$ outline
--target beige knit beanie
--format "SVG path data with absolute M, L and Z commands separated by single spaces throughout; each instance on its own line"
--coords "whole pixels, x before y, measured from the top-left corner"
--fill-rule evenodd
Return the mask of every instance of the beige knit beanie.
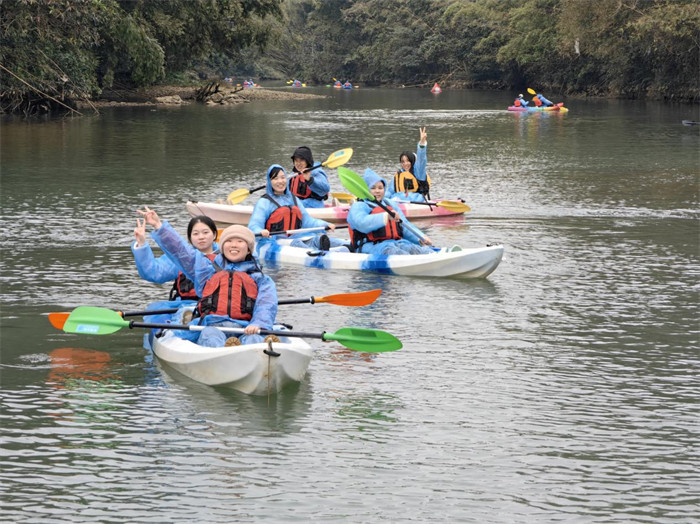
M 241 225 L 232 225 L 224 229 L 219 238 L 219 244 L 222 250 L 225 242 L 232 238 L 238 238 L 243 240 L 247 243 L 250 253 L 253 254 L 255 249 L 255 234 L 248 228 Z

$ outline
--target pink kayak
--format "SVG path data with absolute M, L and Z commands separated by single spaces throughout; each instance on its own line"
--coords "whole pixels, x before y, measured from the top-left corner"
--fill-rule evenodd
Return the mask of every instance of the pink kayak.
M 223 227 L 233 224 L 247 225 L 253 210 L 254 205 L 237 204 L 233 205 L 218 203 L 211 203 L 188 201 L 185 205 L 190 216 L 206 215 L 216 222 L 218 226 Z M 435 200 L 436 205 L 429 205 L 406 202 L 399 204 L 406 217 L 412 220 L 459 215 L 469 210 L 467 205 L 457 205 L 455 201 L 449 201 Z M 346 224 L 346 220 L 351 204 L 342 204 L 337 206 L 328 206 L 321 208 L 306 208 L 310 215 L 328 222 L 339 224 Z M 450 205 L 445 207 L 437 205 L 441 202 L 450 203 Z

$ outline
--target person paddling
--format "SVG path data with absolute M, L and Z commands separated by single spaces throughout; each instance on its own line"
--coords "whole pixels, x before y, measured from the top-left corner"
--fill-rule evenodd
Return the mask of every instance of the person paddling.
M 533 97 L 533 101 L 537 107 L 550 107 L 554 106 L 554 103 L 549 100 L 542 95 L 541 94 L 537 94 Z
M 426 170 L 427 162 L 427 136 L 426 127 L 419 128 L 420 137 L 415 154 L 409 151 L 405 151 L 400 154 L 400 168 L 394 176 L 387 190 L 387 197 L 402 201 L 423 202 L 430 199 L 429 192 L 431 182 Z
M 525 101 L 523 94 L 519 94 L 517 98 L 515 100 L 513 104 L 516 107 L 527 107 L 529 103 L 526 99 Z
M 404 223 L 411 226 L 395 200 L 385 199 L 386 181 L 368 167 L 364 173 L 363 178 L 377 202 L 381 202 L 387 208 L 394 212 L 394 217 L 374 202 L 362 200 L 357 201 L 351 206 L 347 219 L 349 226 L 352 250 L 358 252 L 380 255 L 411 254 L 420 254 L 435 253 L 431 247 L 432 241 L 426 236 L 420 238 L 411 230 L 416 228 L 403 227 Z
M 314 167 L 314 162 L 311 150 L 306 146 L 299 146 L 294 152 L 291 158 L 293 162 L 293 171 L 294 175 L 289 178 L 288 187 L 292 194 L 295 195 L 302 205 L 307 208 L 317 208 L 324 207 L 324 201 L 328 199 L 328 195 L 330 191 L 330 186 L 327 175 L 320 166 Z
M 263 273 L 253 255 L 255 247 L 255 237 L 252 231 L 245 226 L 231 225 L 223 231 L 220 238 L 220 252 L 212 261 L 182 238 L 167 221 L 161 221 L 156 212 L 146 206 L 143 210 L 137 210 L 154 229 L 152 236 L 163 251 L 180 265 L 186 275 L 194 282 L 195 291 L 200 298 L 196 310 L 197 317 L 191 322 L 208 327 L 201 331 L 178 331 L 177 336 L 194 341 L 203 346 L 216 347 L 258 343 L 264 340 L 258 333 L 263 329 L 272 329 L 275 321 L 278 299 L 276 287 L 272 279 Z M 227 327 L 244 327 L 244 334 L 227 338 L 226 334 L 212 326 Z M 273 335 L 273 341 L 279 340 Z
M 274 164 L 267 171 L 266 193 L 256 202 L 248 224 L 253 233 L 258 234 L 265 239 L 270 238 L 270 233 L 303 228 L 321 228 L 332 231 L 336 230 L 334 224 L 312 217 L 298 199 L 288 188 L 286 174 L 282 166 Z M 329 237 L 322 232 L 307 240 L 301 240 L 307 235 L 301 234 L 293 235 L 291 245 L 297 247 L 327 250 L 334 248 L 345 250 L 342 240 Z
M 146 281 L 161 284 L 173 281 L 173 286 L 170 292 L 169 301 L 175 302 L 172 307 L 178 306 L 180 301 L 186 300 L 195 301 L 199 299 L 194 290 L 194 283 L 183 273 L 181 269 L 171 258 L 164 254 L 156 258 L 151 248 L 146 241 L 146 225 L 145 220 L 137 219 L 137 225 L 134 231 L 135 241 L 131 246 L 139 276 Z M 202 214 L 191 219 L 187 228 L 187 238 L 190 244 L 212 261 L 218 252 L 218 245 L 215 240 L 218 233 L 216 225 L 212 219 Z M 169 302 L 164 301 L 157 304 L 158 308 L 169 308 Z

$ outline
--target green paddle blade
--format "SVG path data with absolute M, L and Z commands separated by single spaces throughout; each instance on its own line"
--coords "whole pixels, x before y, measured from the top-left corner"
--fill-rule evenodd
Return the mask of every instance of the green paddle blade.
M 66 321 L 63 327 L 64 331 L 70 333 L 89 334 L 102 335 L 114 333 L 125 327 L 129 327 L 130 323 L 121 317 L 118 312 L 103 308 L 87 306 L 80 306 L 73 310 Z
M 353 148 L 348 148 L 336 151 L 330 155 L 328 159 L 321 165 L 331 168 L 336 168 L 343 165 L 349 161 L 352 156 L 353 152 Z
M 338 167 L 338 176 L 343 186 L 358 199 L 367 199 L 371 201 L 375 201 L 375 197 L 371 193 L 365 182 L 360 175 L 349 169 L 344 167 Z
M 346 347 L 350 349 L 370 353 L 374 353 L 394 351 L 403 348 L 402 343 L 393 335 L 385 331 L 352 327 L 346 327 L 340 329 L 334 333 L 324 333 L 322 339 L 325 340 L 331 340 L 339 342 Z

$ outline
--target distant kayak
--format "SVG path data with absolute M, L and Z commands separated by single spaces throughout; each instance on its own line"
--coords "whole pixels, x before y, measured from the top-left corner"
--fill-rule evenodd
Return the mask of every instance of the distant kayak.
M 682 124 L 686 126 L 691 126 L 700 125 L 700 122 L 688 120 L 682 120 Z
M 570 110 L 566 107 L 554 105 L 556 106 L 542 107 L 535 107 L 509 106 L 507 109 L 508 111 L 517 112 L 567 112 Z

